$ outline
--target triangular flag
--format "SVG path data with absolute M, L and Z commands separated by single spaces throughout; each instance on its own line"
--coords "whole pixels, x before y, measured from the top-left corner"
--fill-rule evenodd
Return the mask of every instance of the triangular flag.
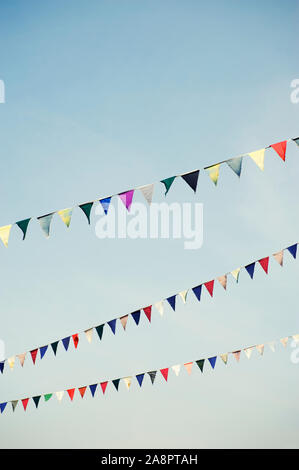
M 202 285 L 199 285 L 193 288 L 192 289 L 192 290 L 198 301 L 200 301 L 201 297 Z
M 62 339 L 62 342 L 65 349 L 67 351 L 69 346 L 70 340 L 70 336 L 68 337 L 66 337 Z
M 209 176 L 214 183 L 216 187 L 218 181 L 219 175 L 220 164 L 216 164 L 216 165 L 211 166 L 205 169 L 209 172 Z
M 24 410 L 25 412 L 28 405 L 29 399 L 29 398 L 26 398 L 21 400 L 23 405 Z
M 226 352 L 225 354 L 221 354 L 220 356 L 224 363 L 227 364 L 228 359 L 228 355 Z
M 288 337 L 283 337 L 285 338 L 281 338 L 280 341 L 283 346 L 286 347 L 288 341 Z
M 150 184 L 148 185 L 142 186 L 138 188 L 142 193 L 144 197 L 148 203 L 150 205 L 152 201 L 153 192 L 154 188 L 154 184 Z
M 150 322 L 151 322 L 151 318 L 152 306 L 148 306 L 148 307 L 143 308 L 143 310 L 145 314 L 149 321 Z
M 165 369 L 160 369 L 160 371 L 165 380 L 166 382 L 168 378 L 168 374 L 169 368 L 163 368 Z
M 248 154 L 254 161 L 257 165 L 263 172 L 264 168 L 264 163 L 265 149 L 262 149 L 249 153 Z
M 74 208 L 65 208 L 67 209 L 60 210 L 57 212 L 60 217 L 67 227 L 71 226 L 70 225 L 73 209 Z
M 51 346 L 55 356 L 56 356 L 57 349 L 59 341 L 57 341 L 52 343 L 51 342 Z
M 181 175 L 181 176 L 188 185 L 193 189 L 194 193 L 196 192 L 198 180 L 199 172 L 199 170 L 195 170 L 195 171 L 184 174 Z
M 226 290 L 227 284 L 227 275 L 223 275 L 219 277 L 217 277 L 217 279 L 221 285 L 222 285 L 225 290 Z
M 55 393 L 56 397 L 57 397 L 58 401 L 61 401 L 63 397 L 64 393 L 64 389 L 63 391 L 59 391 Z
M 38 350 L 39 349 L 33 349 L 35 350 L 31 350 L 30 353 L 32 358 L 33 364 L 35 364 L 37 356 Z
M 3 374 L 4 369 L 5 361 L 1 361 L 0 364 L 0 372 Z
M 292 337 L 295 341 L 297 344 L 299 341 L 299 334 L 295 334 L 297 335 L 293 335 Z
M 261 345 L 256 345 L 256 347 L 258 351 L 260 354 L 261 355 L 263 355 L 264 349 L 264 344 L 259 344 Z
M 212 280 L 203 284 L 205 285 L 205 286 L 209 293 L 212 298 L 213 296 L 214 280 Z
M 288 250 L 292 255 L 296 260 L 297 248 L 297 243 L 291 246 L 287 247 Z
M 176 295 L 169 297 L 166 299 L 174 311 L 175 311 L 176 301 Z
M 118 391 L 120 380 L 119 378 L 117 379 L 112 380 L 112 382 L 116 390 Z
M 242 163 L 243 157 L 236 157 L 226 161 L 227 165 L 240 177 L 242 168 Z
M 92 395 L 92 397 L 94 397 L 97 387 L 98 384 L 91 384 L 93 385 L 89 385 L 90 390 Z
M 107 215 L 111 200 L 111 197 L 107 197 L 109 198 L 105 198 L 98 201 L 101 203 L 101 204 L 103 208 L 105 215 Z
M 19 359 L 21 366 L 23 367 L 25 359 L 26 353 L 21 353 L 23 354 L 20 354 L 17 356 Z
M 100 340 L 102 339 L 103 334 L 104 324 L 97 326 L 96 329 L 98 335 Z
M 259 262 L 266 274 L 268 274 L 269 257 L 269 256 L 259 260 Z
M 212 368 L 214 369 L 215 367 L 217 356 L 212 357 L 208 358 L 209 361 Z
M 136 378 L 138 382 L 140 387 L 142 386 L 143 381 L 144 377 L 144 373 L 136 375 Z
M 87 386 L 83 386 L 83 387 L 78 388 L 80 394 L 82 398 L 84 397 L 86 390 Z
M 140 310 L 138 310 L 136 311 L 131 313 L 132 316 L 137 326 L 139 324 L 140 318 L 140 314 L 141 314 Z
M 54 394 L 50 393 L 49 394 L 45 394 L 44 396 L 44 400 L 47 402 L 52 396 Z
M 151 371 L 147 372 L 151 380 L 151 381 L 153 385 L 156 377 L 156 375 L 157 371 Z
M 71 400 L 72 402 L 73 400 L 74 395 L 75 391 L 75 388 L 71 388 L 73 389 L 68 389 L 67 392 Z
M 286 140 L 275 144 L 270 145 L 282 159 L 284 161 L 285 161 L 285 157 L 286 151 L 287 142 Z
M 18 403 L 18 400 L 14 400 L 12 401 L 11 401 L 13 412 L 14 412 L 16 407 Z
M 131 206 L 134 193 L 134 190 L 130 190 L 119 194 L 118 195 L 128 211 L 129 213 Z
M 240 270 L 242 268 L 236 268 L 235 270 L 231 271 L 232 276 L 234 277 L 237 283 L 238 283 Z
M 269 346 L 272 352 L 275 352 L 275 341 L 272 341 L 268 343 Z
M 297 145 L 298 147 L 299 145 L 299 136 L 298 138 L 292 139 Z
M 248 347 L 250 348 L 245 348 L 244 351 L 248 359 L 250 359 L 252 353 L 253 347 Z
M 182 299 L 184 304 L 186 303 L 186 301 L 188 290 L 183 290 L 185 291 L 181 291 L 179 294 Z
M 72 337 L 74 344 L 75 348 L 77 348 L 79 341 L 79 335 L 77 334 L 73 334 Z
M 85 214 L 88 221 L 88 224 L 90 224 L 90 215 L 93 204 L 93 202 L 90 202 L 86 203 L 79 205 L 80 208 L 84 213 Z
M 89 328 L 91 329 L 88 329 L 84 331 L 86 336 L 86 338 L 89 344 L 90 343 L 92 342 L 93 328 Z
M 193 362 L 187 362 L 189 363 L 185 363 L 184 366 L 186 369 L 188 374 L 190 375 L 192 370 Z
M 28 226 L 29 222 L 30 222 L 31 218 L 29 218 L 16 222 L 16 223 L 23 233 L 23 240 L 25 239 Z
M 123 378 L 123 379 L 128 390 L 129 390 L 129 389 L 131 385 L 132 379 L 131 375 L 130 377 L 127 377 Z
M 200 359 L 202 360 L 197 360 L 196 363 L 200 369 L 202 373 L 203 371 L 205 359 Z
M 274 254 L 273 255 L 273 256 L 282 267 L 283 265 L 283 253 L 284 251 L 282 250 Z
M 245 267 L 246 271 L 247 271 L 251 278 L 252 279 L 253 279 L 255 266 L 255 262 L 254 262 L 246 266 Z
M 5 409 L 5 408 L 7 404 L 7 402 L 3 403 L 1 403 L 0 405 L 1 415 Z
M 46 237 L 48 238 L 50 233 L 50 226 L 54 213 L 50 213 L 48 214 L 43 216 L 37 217 L 38 222 L 39 221 L 41 229 L 42 229 Z
M 176 177 L 177 176 L 172 176 L 174 177 L 170 177 L 160 181 L 162 182 L 160 183 L 163 183 L 165 187 L 165 196 L 166 196 L 172 184 Z
M 240 358 L 241 351 L 240 350 L 236 351 L 232 352 L 232 353 L 234 356 L 237 362 L 239 362 Z
M 116 324 L 116 319 L 112 319 L 114 320 L 109 320 L 111 321 L 107 322 L 113 333 L 115 336 Z
M 164 308 L 163 301 L 162 299 L 161 301 L 157 302 L 154 304 L 156 308 L 160 314 L 162 316 L 164 312 Z
M 15 356 L 13 356 L 9 358 L 8 357 L 7 361 L 11 370 L 13 370 L 15 362 Z
M 40 358 L 42 359 L 44 356 L 48 348 L 48 345 L 46 345 L 41 347 L 40 348 Z
M 181 365 L 180 364 L 172 366 L 172 370 L 173 370 L 176 376 L 178 376 L 181 368 Z
M 102 390 L 102 391 L 104 395 L 108 384 L 108 381 L 104 381 L 106 382 L 102 382 L 100 383 Z
M 123 315 L 125 316 L 120 317 L 120 320 L 124 330 L 126 329 L 127 319 L 128 321 L 128 315 Z
M 10 232 L 12 225 L 8 225 L 0 227 L 0 238 L 5 246 L 7 247 L 8 245 L 8 243 Z

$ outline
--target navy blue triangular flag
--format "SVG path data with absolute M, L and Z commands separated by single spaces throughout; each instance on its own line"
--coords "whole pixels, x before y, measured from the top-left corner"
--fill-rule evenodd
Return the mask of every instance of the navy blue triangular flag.
M 175 295 L 173 296 L 172 296 L 168 298 L 167 299 L 168 302 L 174 311 L 175 311 L 176 301 L 176 295 Z
M 131 314 L 137 326 L 139 324 L 140 318 L 140 314 L 141 314 L 140 310 L 138 310 L 132 313 Z
M 104 326 L 104 324 L 103 324 L 101 325 L 100 325 L 96 327 L 95 327 L 100 340 L 102 339 L 103 332 Z
M 62 339 L 63 344 L 66 351 L 68 350 L 70 339 L 70 337 L 65 337 L 67 338 Z
M 48 345 L 44 346 L 43 346 L 38 349 L 40 349 L 40 353 L 41 359 L 43 358 L 48 348 Z
M 108 322 L 107 322 L 111 329 L 113 333 L 114 334 L 115 334 L 116 326 L 116 319 L 114 319 L 112 320 Z
M 98 384 L 91 384 L 93 385 L 89 385 L 90 390 L 92 395 L 93 398 Z
M 254 262 L 246 266 L 245 267 L 246 271 L 247 271 L 251 278 L 252 280 L 253 278 L 255 266 L 255 262 Z
M 296 260 L 297 248 L 297 244 L 293 244 L 295 245 L 290 246 L 287 248 L 288 250 Z
M 58 341 L 51 343 L 51 346 L 53 350 L 55 357 L 56 355 L 57 349 L 59 341 Z
M 118 391 L 120 380 L 119 378 L 117 379 L 112 380 L 112 382 L 116 390 Z
M 193 190 L 195 193 L 196 191 L 197 185 L 199 173 L 199 170 L 195 170 L 195 171 L 185 174 L 181 175 L 181 176 L 185 181 Z
M 32 397 L 35 404 L 36 408 L 38 408 L 38 406 L 41 396 L 35 396 L 33 397 Z
M 213 369 L 214 369 L 216 362 L 217 356 L 212 357 L 208 358 L 209 361 Z
M 136 378 L 141 388 L 144 377 L 144 374 L 145 373 L 136 375 Z
M 0 364 L 0 370 L 3 375 L 5 361 L 1 361 Z
M 197 286 L 193 288 L 192 289 L 195 295 L 199 302 L 201 298 L 202 285 L 198 285 L 200 286 Z
M 1 414 L 2 414 L 7 404 L 7 402 L 3 403 L 1 403 L 0 406 Z

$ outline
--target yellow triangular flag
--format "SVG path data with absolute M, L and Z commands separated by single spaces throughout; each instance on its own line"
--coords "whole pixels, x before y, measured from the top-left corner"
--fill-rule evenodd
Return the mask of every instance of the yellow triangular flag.
M 281 250 L 281 251 L 274 254 L 273 255 L 273 256 L 282 267 L 283 265 L 283 250 Z
M 231 272 L 231 273 L 234 278 L 235 278 L 236 282 L 238 282 L 240 270 L 242 268 L 238 268 L 234 270 Z
M 89 328 L 91 329 L 85 330 L 85 334 L 88 342 L 91 343 L 92 339 L 93 332 L 93 328 Z
M 299 334 L 295 334 L 297 335 L 293 335 L 292 337 L 295 341 L 296 343 L 299 342 Z
M 8 243 L 10 232 L 12 225 L 8 225 L 0 227 L 0 238 L 5 246 L 7 247 L 8 245 Z
M 177 376 L 179 375 L 180 369 L 181 367 L 179 363 L 178 365 L 176 365 L 172 366 L 172 369 L 176 375 Z
M 216 185 L 217 185 L 219 174 L 220 163 L 215 165 L 211 166 L 205 169 L 209 172 L 209 175 L 211 179 L 214 183 Z
M 158 301 L 160 302 L 157 302 L 154 304 L 156 308 L 159 312 L 161 316 L 162 316 L 164 312 L 164 308 L 163 301 Z
M 283 337 L 285 338 L 281 338 L 280 341 L 285 348 L 286 346 L 288 341 L 288 337 Z
M 248 154 L 254 161 L 257 165 L 263 172 L 264 168 L 264 163 L 265 149 L 262 149 L 249 153 Z
M 20 354 L 16 357 L 18 357 L 21 365 L 23 367 L 25 359 L 26 353 L 22 353 L 24 354 Z
M 226 354 L 221 354 L 220 356 L 224 363 L 227 364 L 228 358 L 228 353 L 224 353 Z
M 261 355 L 263 355 L 264 349 L 264 344 L 259 344 L 261 345 L 256 345 L 256 347 L 258 351 L 260 354 Z
M 186 302 L 186 299 L 188 291 L 189 290 L 186 290 L 179 293 L 179 294 L 182 299 L 185 305 Z
M 7 359 L 9 366 L 11 370 L 14 368 L 15 360 L 15 356 L 11 357 Z
M 128 390 L 129 390 L 129 389 L 131 385 L 132 379 L 131 375 L 130 377 L 127 377 L 123 378 L 123 379 L 126 385 Z
M 57 212 L 60 217 L 67 227 L 71 226 L 70 225 L 73 209 L 74 208 L 65 208 L 67 209 L 60 210 Z

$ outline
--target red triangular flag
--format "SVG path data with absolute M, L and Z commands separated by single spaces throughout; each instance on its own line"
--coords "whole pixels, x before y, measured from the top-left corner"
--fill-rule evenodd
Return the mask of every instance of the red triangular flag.
M 282 159 L 284 162 L 285 160 L 286 149 L 287 141 L 283 141 L 275 144 L 273 144 L 269 147 L 272 147 L 276 152 Z
M 24 409 L 25 412 L 29 401 L 29 398 L 24 398 L 26 399 L 22 399 L 22 402 Z
M 79 390 L 79 391 L 82 398 L 83 398 L 87 387 L 85 386 L 77 389 Z
M 107 388 L 108 381 L 100 383 L 103 393 L 104 394 L 105 394 L 106 386 Z
M 166 381 L 167 381 L 168 377 L 168 374 L 169 368 L 163 368 L 165 369 L 160 369 L 160 371 Z
M 211 280 L 211 281 L 204 283 L 204 284 L 208 291 L 212 298 L 213 296 L 213 290 L 214 284 L 214 280 Z
M 269 260 L 269 256 L 259 260 L 259 262 L 262 267 L 266 273 L 267 275 L 268 273 L 268 268 Z
M 72 401 L 74 396 L 75 390 L 75 388 L 67 390 L 68 393 L 71 400 Z
M 149 306 L 143 309 L 143 310 L 149 321 L 150 323 L 151 321 L 151 314 L 152 306 Z
M 75 348 L 77 348 L 79 342 L 79 338 L 78 334 L 73 334 L 72 336 Z
M 35 349 L 31 351 L 30 352 L 32 358 L 33 364 L 35 364 L 37 355 L 38 349 Z

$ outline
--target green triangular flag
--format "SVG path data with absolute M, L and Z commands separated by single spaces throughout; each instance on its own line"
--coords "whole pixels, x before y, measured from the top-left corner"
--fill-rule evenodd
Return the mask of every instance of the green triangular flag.
M 89 202 L 84 204 L 79 205 L 80 209 L 84 212 L 87 218 L 89 225 L 90 223 L 90 215 L 93 204 L 93 202 Z
M 32 397 L 35 404 L 36 408 L 38 408 L 39 401 L 41 397 L 42 396 L 36 396 Z
M 54 213 L 50 213 L 48 214 L 43 216 L 37 217 L 37 219 L 39 222 L 42 230 L 47 238 L 49 237 L 50 227 L 50 226 Z
M 116 389 L 118 391 L 120 380 L 119 378 L 117 379 L 112 380 L 112 382 Z
M 29 222 L 30 222 L 31 218 L 27 218 L 29 219 L 26 219 L 16 222 L 16 226 L 17 224 L 22 231 L 23 233 L 23 240 L 25 239 L 28 226 Z
M 51 343 L 51 346 L 53 350 L 55 357 L 56 355 L 57 349 L 59 341 L 58 341 Z
M 14 412 L 18 402 L 18 400 L 15 400 L 11 401 L 13 412 Z
M 203 371 L 205 359 L 200 359 L 202 360 L 197 360 L 196 362 L 202 373 Z
M 170 177 L 160 181 L 162 182 L 165 186 L 165 196 L 166 196 L 172 184 L 176 177 L 177 176 L 172 176 L 174 177 Z
M 102 339 L 103 332 L 104 326 L 104 324 L 97 326 L 96 329 L 97 332 L 100 340 Z
M 51 393 L 47 394 L 45 394 L 44 397 L 45 401 L 47 401 L 51 398 L 53 394 Z

